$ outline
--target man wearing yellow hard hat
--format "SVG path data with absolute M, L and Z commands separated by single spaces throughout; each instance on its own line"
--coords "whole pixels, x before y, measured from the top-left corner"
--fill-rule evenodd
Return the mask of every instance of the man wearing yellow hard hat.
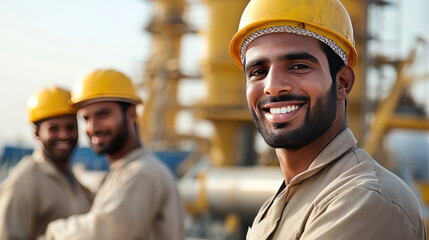
M 357 59 L 351 21 L 346 10 L 338 0 L 251 0 L 242 15 L 238 31 L 230 42 L 230 52 L 233 59 L 244 72 L 246 79 L 246 95 L 250 112 L 258 130 L 268 144 L 275 149 L 284 178 L 278 192 L 262 206 L 247 234 L 247 240 L 284 239 L 390 239 L 422 239 L 426 239 L 426 233 L 419 204 L 411 189 L 399 178 L 381 166 L 362 149 L 356 148 L 356 141 L 351 131 L 347 127 L 345 115 L 346 99 L 352 88 L 355 80 L 353 67 Z
M 54 86 L 41 89 L 32 95 L 28 101 L 28 112 L 29 120 L 34 126 L 34 134 L 40 145 L 40 149 L 36 150 L 31 156 L 24 157 L 12 171 L 0 187 L 0 239 L 4 240 L 11 239 L 21 240 L 35 239 L 43 235 L 49 222 L 75 214 L 85 213 L 89 210 L 92 200 L 92 194 L 77 181 L 70 170 L 69 161 L 78 139 L 76 111 L 70 104 L 70 91 Z
M 141 102 L 129 78 L 118 71 L 108 69 L 94 71 L 77 84 L 72 92 L 72 102 L 78 109 L 78 115 L 84 119 L 86 132 L 89 138 L 92 149 L 98 154 L 106 154 L 110 164 L 110 171 L 96 195 L 90 211 L 86 214 L 78 215 L 52 222 L 48 227 L 46 239 L 53 239 L 57 240 L 66 239 L 116 240 L 120 239 L 165 240 L 177 240 L 184 239 L 184 211 L 173 175 L 167 167 L 152 153 L 142 146 L 137 129 L 136 105 Z

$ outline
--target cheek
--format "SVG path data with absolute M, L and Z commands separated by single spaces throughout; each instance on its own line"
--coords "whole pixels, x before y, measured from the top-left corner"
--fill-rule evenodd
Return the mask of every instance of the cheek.
M 96 126 L 98 125 L 97 122 L 96 122 L 92 119 L 88 120 L 85 120 L 84 125 L 84 129 L 87 134 L 93 133 L 97 131 L 97 127 Z
M 116 116 L 112 116 L 108 118 L 100 119 L 97 123 L 96 128 L 102 131 L 116 131 L 116 130 L 121 123 L 122 125 L 123 120 L 122 115 L 118 115 Z
M 69 135 L 73 138 L 78 138 L 78 133 L 77 129 L 75 130 L 71 130 L 69 133 Z
M 324 71 L 324 73 L 319 77 L 320 79 L 320 81 L 318 81 L 320 84 L 320 86 L 324 92 L 328 91 L 332 86 L 333 81 L 329 71 Z
M 43 141 L 51 141 L 55 139 L 56 137 L 56 135 L 55 134 L 45 133 L 44 134 L 40 136 L 40 139 Z
M 49 138 L 51 134 L 46 130 L 42 129 L 40 129 L 38 133 L 40 139 L 45 139 Z
M 315 77 L 308 80 L 302 81 L 297 82 L 297 88 L 302 89 L 304 90 L 306 94 L 310 97 L 310 99 L 314 100 L 319 97 L 326 95 L 326 93 L 330 92 L 332 85 L 332 80 L 329 75 L 328 77 L 324 76 Z
M 263 87 L 261 83 L 257 84 L 249 83 L 247 83 L 246 88 L 246 96 L 248 104 L 254 109 L 256 110 L 256 105 L 258 100 L 263 92 Z

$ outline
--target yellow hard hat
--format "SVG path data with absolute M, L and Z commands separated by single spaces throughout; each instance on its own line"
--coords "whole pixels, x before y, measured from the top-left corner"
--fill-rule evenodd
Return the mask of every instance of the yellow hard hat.
M 72 90 L 71 97 L 72 104 L 80 107 L 91 103 L 103 101 L 117 101 L 128 102 L 133 104 L 137 104 L 142 102 L 140 98 L 138 97 L 131 81 L 127 76 L 120 72 L 110 69 L 100 69 L 102 70 L 97 70 L 91 73 L 79 81 L 77 83 Z
M 314 37 L 328 45 L 341 57 L 345 64 L 353 67 L 357 59 L 357 52 L 354 45 L 353 30 L 351 20 L 347 11 L 339 0 L 251 0 L 244 11 L 241 18 L 238 31 L 234 36 L 230 44 L 230 53 L 235 63 L 242 69 L 243 59 L 247 46 L 251 41 L 262 35 L 277 32 L 285 32 Z
M 27 102 L 28 108 L 28 118 L 30 122 L 34 123 L 39 121 L 45 119 L 62 115 L 72 114 L 76 114 L 76 109 L 70 105 L 70 92 L 62 88 L 56 86 L 52 86 L 40 90 L 31 95 Z

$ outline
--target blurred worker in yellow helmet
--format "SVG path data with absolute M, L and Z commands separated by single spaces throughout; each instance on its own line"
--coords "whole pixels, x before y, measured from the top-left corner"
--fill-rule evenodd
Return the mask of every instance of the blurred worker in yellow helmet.
M 275 149 L 284 178 L 283 183 L 276 194 L 262 206 L 247 234 L 247 240 L 283 239 L 402 239 L 426 239 L 425 228 L 418 202 L 411 189 L 398 177 L 381 166 L 362 149 L 356 148 L 356 140 L 345 122 L 346 98 L 352 89 L 355 79 L 353 67 L 357 58 L 354 42 L 351 20 L 344 6 L 337 0 L 251 0 L 242 15 L 238 30 L 230 44 L 230 52 L 233 59 L 244 72 L 246 79 L 246 95 L 250 112 L 259 132 L 267 143 Z
M 184 239 L 184 211 L 174 178 L 169 169 L 152 153 L 142 146 L 137 129 L 137 120 L 136 105 L 141 102 L 129 78 L 118 71 L 108 69 L 94 71 L 77 83 L 72 92 L 72 102 L 78 109 L 78 115 L 84 119 L 86 132 L 93 150 L 100 154 L 106 154 L 110 164 L 110 171 L 96 195 L 92 207 L 87 214 L 72 216 L 66 219 L 54 221 L 48 227 L 46 239 L 63 240 L 67 239 L 115 240 L 119 239 L 166 240 L 175 240 Z
M 0 239 L 5 240 L 9 239 L 20 240 L 35 239 L 43 235 L 49 222 L 75 214 L 86 213 L 92 204 L 92 194 L 76 180 L 69 166 L 70 159 L 78 139 L 78 133 L 76 115 L 76 110 L 70 105 L 70 92 L 61 88 L 53 86 L 39 90 L 28 99 L 28 112 L 29 120 L 34 126 L 34 134 L 40 145 L 40 149 L 36 150 L 33 155 L 25 157 L 20 161 L 0 187 Z

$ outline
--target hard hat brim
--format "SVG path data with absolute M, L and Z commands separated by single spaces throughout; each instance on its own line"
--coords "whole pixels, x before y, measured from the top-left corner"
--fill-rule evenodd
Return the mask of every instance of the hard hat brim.
M 357 60 L 357 52 L 352 42 L 345 38 L 340 34 L 336 32 L 326 28 L 320 26 L 316 26 L 311 23 L 306 22 L 302 21 L 289 20 L 281 19 L 283 20 L 271 19 L 264 19 L 262 20 L 253 22 L 242 29 L 236 33 L 230 43 L 229 50 L 231 56 L 238 67 L 243 71 L 243 66 L 241 60 L 241 47 L 246 38 L 256 31 L 272 27 L 279 26 L 288 26 L 302 28 L 321 35 L 333 41 L 341 48 L 347 53 L 348 63 L 349 66 L 353 67 Z
M 73 103 L 73 106 L 77 107 L 79 109 L 83 107 L 87 106 L 94 103 L 103 102 L 125 102 L 130 103 L 134 105 L 141 104 L 143 100 L 139 99 L 131 99 L 128 97 L 97 97 L 95 98 L 91 98 L 87 100 L 79 101 L 75 103 Z

